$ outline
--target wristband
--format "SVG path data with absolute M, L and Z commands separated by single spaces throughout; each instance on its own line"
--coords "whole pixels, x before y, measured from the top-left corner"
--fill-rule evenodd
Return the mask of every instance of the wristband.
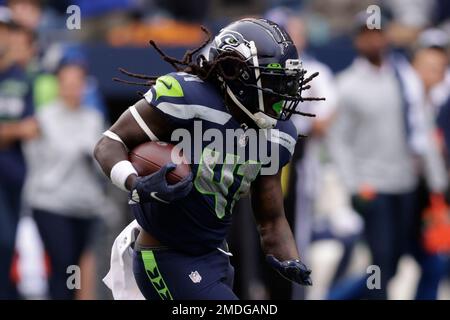
M 128 191 L 125 185 L 127 179 L 131 174 L 135 174 L 138 175 L 136 170 L 130 162 L 126 160 L 124 160 L 115 164 L 111 170 L 110 174 L 110 178 L 113 184 L 125 191 Z

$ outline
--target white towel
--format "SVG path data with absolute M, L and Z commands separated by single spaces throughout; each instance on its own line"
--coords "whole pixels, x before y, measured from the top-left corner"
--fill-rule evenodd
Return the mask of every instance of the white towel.
M 138 287 L 133 274 L 132 259 L 133 250 L 131 246 L 135 241 L 136 237 L 139 232 L 139 226 L 136 220 L 134 220 L 124 229 L 114 241 L 111 252 L 111 261 L 109 273 L 104 277 L 103 281 L 111 291 L 115 300 L 143 300 L 145 299 Z

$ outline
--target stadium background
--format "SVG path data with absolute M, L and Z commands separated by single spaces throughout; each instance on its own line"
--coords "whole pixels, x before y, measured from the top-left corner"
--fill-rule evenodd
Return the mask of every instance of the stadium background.
M 138 92 L 146 89 L 117 83 L 111 80 L 119 75 L 118 67 L 144 74 L 160 75 L 172 70 L 147 43 L 151 38 L 172 56 L 181 57 L 187 48 L 196 47 L 204 39 L 199 25 L 205 25 L 214 33 L 229 22 L 242 17 L 266 17 L 283 22 L 287 14 L 293 13 L 302 19 L 308 54 L 328 66 L 334 76 L 349 66 L 356 55 L 353 45 L 354 16 L 371 5 L 378 5 L 390 21 L 383 26 L 394 49 L 412 59 L 412 50 L 433 40 L 448 50 L 449 39 L 442 40 L 442 35 L 450 36 L 450 3 L 444 0 L 384 1 L 368 0 L 283 0 L 197 0 L 187 1 L 165 0 L 96 0 L 62 1 L 13 0 L 0 1 L 0 5 L 9 6 L 20 23 L 26 24 L 37 33 L 36 48 L 24 65 L 32 74 L 35 108 L 37 112 L 56 97 L 58 83 L 53 74 L 62 60 L 68 59 L 87 66 L 89 73 L 86 90 L 90 105 L 104 116 L 105 127 L 115 121 L 122 112 L 139 98 Z M 361 218 L 350 206 L 333 164 L 328 161 L 320 161 L 320 167 L 314 171 L 317 176 L 305 178 L 321 181 L 320 191 L 313 195 L 309 221 L 307 247 L 304 258 L 312 269 L 315 286 L 307 291 L 293 287 L 266 267 L 261 254 L 248 200 L 244 199 L 239 203 L 229 241 L 234 254 L 233 261 L 236 268 L 235 290 L 239 297 L 246 299 L 326 299 L 340 282 L 365 274 L 370 263 L 370 253 L 362 237 L 364 227 Z M 111 299 L 111 294 L 101 281 L 109 268 L 110 247 L 115 237 L 131 218 L 127 208 L 127 196 L 110 185 L 103 178 L 104 191 L 108 201 L 102 212 L 93 247 L 80 264 L 83 276 L 82 289 L 76 294 L 79 299 Z M 16 245 L 16 253 L 11 270 L 11 276 L 17 284 L 21 298 L 28 299 L 48 299 L 46 279 L 49 269 L 44 250 L 27 204 L 24 199 Z M 410 255 L 403 255 L 395 277 L 389 282 L 388 295 L 390 299 L 414 299 L 421 272 L 420 264 Z M 301 220 L 292 201 L 306 191 L 297 189 L 291 165 L 284 173 L 287 215 L 290 221 Z M 81 8 L 81 29 L 67 30 L 66 23 L 70 15 L 65 11 L 73 3 Z M 446 272 L 440 281 L 437 298 L 450 299 L 450 266 L 444 253 Z M 442 32 L 435 36 L 423 37 L 424 31 L 437 27 Z M 297 152 L 296 163 L 305 157 L 305 142 Z M 323 107 L 318 103 L 310 106 L 311 110 Z M 447 85 L 444 91 L 450 93 L 447 75 Z M 335 85 L 333 78 L 327 85 Z M 323 141 L 316 141 L 321 149 Z

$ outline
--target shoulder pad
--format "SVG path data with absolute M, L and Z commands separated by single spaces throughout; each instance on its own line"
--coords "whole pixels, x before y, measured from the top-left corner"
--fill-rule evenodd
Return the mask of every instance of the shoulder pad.
M 173 72 L 158 78 L 156 82 L 144 96 L 144 97 L 149 104 L 165 114 L 172 121 L 179 125 L 195 119 L 200 119 L 223 124 L 231 118 L 231 115 L 224 110 L 223 101 L 215 88 L 210 84 L 203 81 L 196 76 L 182 72 Z

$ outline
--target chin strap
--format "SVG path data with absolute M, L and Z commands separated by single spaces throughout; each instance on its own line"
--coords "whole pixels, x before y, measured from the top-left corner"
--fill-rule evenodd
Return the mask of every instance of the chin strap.
M 271 117 L 264 113 L 264 104 L 263 93 L 261 90 L 257 90 L 258 94 L 259 111 L 253 114 L 240 102 L 230 88 L 225 84 L 227 93 L 235 104 L 249 117 L 254 121 L 259 128 L 263 129 L 267 129 L 274 128 L 277 122 L 277 120 Z M 252 59 L 255 71 L 255 78 L 257 82 L 257 87 L 262 87 L 259 68 L 259 64 L 257 54 L 257 49 L 253 40 L 249 42 L 250 48 L 250 52 Z
M 275 127 L 278 121 L 264 113 L 264 99 L 262 90 L 258 90 L 258 98 L 259 112 L 252 113 L 238 100 L 233 92 L 223 80 L 220 81 L 225 84 L 226 90 L 228 95 L 233 101 L 248 117 L 254 121 L 259 128 L 264 129 L 271 129 Z M 250 48 L 250 53 L 253 61 L 253 65 L 255 68 L 255 74 L 256 84 L 258 87 L 262 87 L 261 83 L 261 79 L 259 69 L 258 54 L 254 40 L 249 42 Z
M 253 62 L 254 69 L 255 75 L 256 83 L 259 88 L 262 88 L 262 86 L 259 68 L 259 63 L 257 55 L 257 49 L 255 44 L 253 40 L 249 42 L 250 48 L 250 50 Z M 263 93 L 261 90 L 257 90 L 258 94 L 258 98 L 259 108 L 260 111 L 264 112 L 264 104 Z
M 226 91 L 229 96 L 232 100 L 248 117 L 254 121 L 259 128 L 263 129 L 267 129 L 274 128 L 277 122 L 277 120 L 267 115 L 263 112 L 260 111 L 253 114 L 244 106 L 242 104 L 236 97 L 229 87 L 227 85 L 226 87 Z

